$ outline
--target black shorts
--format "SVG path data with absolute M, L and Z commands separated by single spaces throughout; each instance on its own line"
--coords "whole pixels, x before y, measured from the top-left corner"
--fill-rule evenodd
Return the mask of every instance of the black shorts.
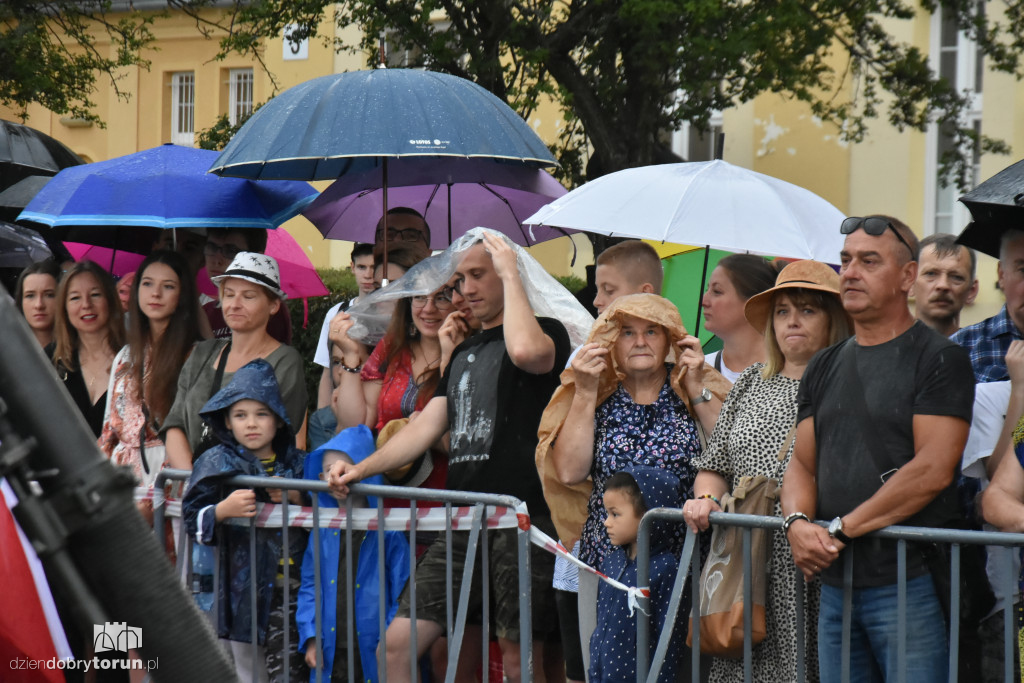
M 520 637 L 519 596 L 518 529 L 511 528 L 487 532 L 489 575 L 489 604 L 493 633 L 501 638 L 517 642 Z M 442 532 L 421 558 L 413 581 L 409 582 L 402 594 L 397 617 L 410 618 L 411 586 L 416 583 L 416 618 L 445 625 L 447 621 L 446 534 Z M 531 584 L 532 628 L 535 636 L 541 637 L 559 629 L 552 582 L 554 567 L 554 555 L 530 543 L 531 561 Z M 452 551 L 453 619 L 457 611 L 469 533 L 455 530 L 452 534 Z M 478 544 L 467 613 L 467 623 L 482 624 L 481 571 L 480 549 Z M 554 533 L 550 519 L 531 518 L 531 522 L 550 535 Z

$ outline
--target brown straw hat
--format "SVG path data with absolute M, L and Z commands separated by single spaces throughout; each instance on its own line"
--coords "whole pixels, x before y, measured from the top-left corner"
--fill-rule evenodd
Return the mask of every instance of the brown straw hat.
M 746 302 L 744 312 L 746 319 L 758 332 L 763 332 L 769 320 L 773 294 L 778 291 L 786 289 L 802 289 L 824 291 L 841 297 L 839 275 L 827 264 L 812 260 L 800 260 L 789 264 L 779 273 L 774 287 L 752 297 Z

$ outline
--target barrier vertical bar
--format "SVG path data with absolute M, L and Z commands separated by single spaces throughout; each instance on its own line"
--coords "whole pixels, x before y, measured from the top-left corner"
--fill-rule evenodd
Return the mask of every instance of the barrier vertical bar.
M 792 570 L 796 578 L 795 587 L 796 620 L 797 640 L 796 645 L 797 651 L 797 683 L 804 683 L 806 679 L 806 626 L 805 582 L 800 571 L 793 566 Z
M 313 554 L 314 576 L 314 622 L 316 657 L 316 683 L 322 682 L 323 666 L 323 656 L 322 627 L 323 623 L 322 604 L 321 557 L 320 551 L 321 547 L 319 515 L 319 495 L 312 495 L 312 516 L 313 524 L 312 529 L 315 552 Z
M 950 611 L 949 670 L 949 683 L 957 683 L 959 670 L 958 664 L 959 654 L 960 598 L 959 594 L 961 566 L 960 544 L 954 543 L 951 547 L 951 582 Z
M 345 523 L 346 561 L 345 574 L 346 608 L 346 620 L 347 672 L 349 681 L 355 681 L 355 669 L 356 635 L 353 627 L 355 622 L 354 591 L 355 574 L 354 567 L 355 555 L 352 522 L 353 503 L 352 496 L 347 496 L 345 500 L 346 518 Z M 331 677 L 332 672 L 327 672 L 327 679 Z M 337 657 L 337 647 L 335 651 Z
M 489 678 L 489 629 L 490 607 L 489 600 L 490 594 L 489 552 L 488 510 L 484 507 L 484 519 L 481 532 L 480 554 L 481 558 L 481 644 L 482 652 L 481 657 L 482 669 L 484 678 Z
M 1016 606 L 1010 596 L 1014 596 L 1017 590 L 1016 575 L 1014 571 L 1014 561 L 1013 554 L 1007 549 L 1003 554 L 1002 563 L 1004 567 L 1003 575 L 1004 579 L 1003 594 L 1005 596 L 1003 614 L 1003 627 L 1004 681 L 1011 681 L 1014 670 L 1014 642 L 1016 638 L 1015 630 L 1016 620 Z
M 446 633 L 448 638 L 452 637 L 454 626 L 453 607 L 454 603 L 453 594 L 452 547 L 452 506 L 451 502 L 445 502 L 445 511 L 446 559 L 446 611 L 447 626 Z
M 667 654 L 674 630 L 679 627 L 678 620 L 679 609 L 685 590 L 690 562 L 696 543 L 696 534 L 688 530 L 677 570 L 664 619 L 665 625 L 661 632 L 646 681 L 648 683 L 656 683 Z
M 387 660 L 386 621 L 384 598 L 386 591 L 385 572 L 386 564 L 384 530 L 385 529 L 383 500 L 379 498 L 377 508 L 377 550 L 379 590 L 380 594 L 378 601 L 378 625 L 380 636 L 378 651 L 378 672 L 383 683 L 387 681 L 386 664 Z M 413 654 L 416 650 L 415 607 L 415 580 L 411 584 L 413 590 L 412 613 L 412 621 L 413 627 L 411 631 Z M 416 680 L 415 675 L 415 656 L 413 656 L 413 676 L 412 680 Z
M 528 529 L 524 529 L 522 525 L 523 520 L 519 519 L 517 534 L 519 553 L 520 620 L 520 655 L 521 681 L 533 681 L 533 659 L 532 644 L 533 634 L 532 623 L 531 576 L 531 546 Z
M 473 569 L 474 569 L 481 524 L 483 517 L 483 507 L 480 503 L 473 507 L 471 526 L 468 538 L 457 612 L 454 631 L 448 643 L 448 660 L 449 664 L 446 674 L 445 683 L 454 683 L 457 670 L 457 664 L 466 623 Z M 456 666 L 451 666 L 451 662 L 456 662 Z
M 257 580 L 258 582 L 256 555 L 256 537 L 255 516 L 249 518 L 250 574 L 251 643 L 253 683 L 258 683 L 258 627 L 257 608 L 258 604 L 257 593 Z
M 691 681 L 700 681 L 700 608 L 702 588 L 700 584 L 701 559 L 699 550 L 694 552 L 691 559 L 690 576 L 693 588 L 691 592 L 691 628 L 692 636 L 691 641 L 692 645 L 691 654 Z
M 290 584 L 291 552 L 289 540 L 289 509 L 288 490 L 282 490 L 282 527 L 281 531 L 284 560 L 284 571 L 283 604 L 282 610 L 284 625 L 283 623 L 284 649 L 283 655 L 284 683 L 290 683 L 290 660 L 291 656 L 290 639 L 291 612 L 290 607 Z
M 649 599 L 637 594 L 638 609 L 636 614 L 637 622 L 636 651 L 636 677 L 637 683 L 645 683 L 649 670 Z M 645 513 L 639 524 L 636 543 L 637 579 L 637 587 L 646 587 L 650 585 L 650 532 L 652 524 L 652 518 Z
M 841 683 L 850 683 L 851 677 L 851 659 L 852 655 L 851 644 L 852 612 L 853 570 L 853 551 L 851 547 L 845 554 L 844 563 L 843 596 L 841 662 Z
M 416 500 L 409 500 L 409 507 L 410 520 L 409 525 L 409 545 L 410 549 L 409 558 L 410 613 L 411 625 L 410 681 L 417 681 L 417 674 L 418 654 L 416 620 L 416 537 L 417 515 Z M 383 535 L 379 539 L 381 543 L 380 562 L 382 575 L 380 604 L 381 608 L 381 633 L 384 634 L 384 595 L 383 570 L 384 566 Z M 383 533 L 383 524 L 382 529 L 379 533 Z
M 898 571 L 897 594 L 898 615 L 897 624 L 897 679 L 899 683 L 906 683 L 907 665 L 906 647 L 907 629 L 907 612 L 906 561 L 906 543 L 905 539 L 898 539 L 897 544 L 897 564 Z
M 742 532 L 743 568 L 743 593 L 744 597 L 743 616 L 743 626 L 744 640 L 743 644 L 744 672 L 744 683 L 752 683 L 752 613 L 753 609 L 752 596 L 752 532 L 751 528 L 743 527 Z

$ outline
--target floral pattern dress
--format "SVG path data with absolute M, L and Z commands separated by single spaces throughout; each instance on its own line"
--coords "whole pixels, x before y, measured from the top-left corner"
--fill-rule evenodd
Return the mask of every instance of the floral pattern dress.
M 691 497 L 694 479 L 697 471 L 691 461 L 700 454 L 701 445 L 697 426 L 667 378 L 654 402 L 646 405 L 637 404 L 621 385 L 597 408 L 595 415 L 594 457 L 590 472 L 593 482 L 593 492 L 588 503 L 588 515 L 581 534 L 580 559 L 596 568 L 613 549 L 604 527 L 606 513 L 603 504 L 604 485 L 608 478 L 630 463 L 665 469 L 679 478 L 682 498 Z M 681 550 L 686 530 L 685 525 L 677 525 L 672 534 L 671 549 L 677 556 Z
M 139 400 L 135 375 L 127 345 L 115 356 L 108 393 L 107 412 L 98 444 L 102 452 L 115 464 L 129 467 L 138 480 L 145 483 L 151 483 L 157 474 L 154 470 L 147 471 L 142 459 L 142 443 L 152 464 L 154 455 L 164 453 L 164 444 L 152 419 L 147 419 L 143 403 Z
M 792 453 L 792 444 L 781 463 L 776 458 L 796 420 L 798 380 L 779 375 L 764 380 L 761 374 L 764 364 L 758 363 L 741 373 L 725 401 L 706 450 L 693 464 L 699 469 L 713 471 L 723 476 L 731 490 L 740 477 L 762 475 L 778 478 L 780 483 Z M 766 615 L 767 636 L 763 642 L 753 648 L 753 681 L 774 683 L 797 680 L 797 617 L 795 604 L 796 582 L 803 581 L 796 571 L 786 536 L 779 530 L 773 533 L 769 552 Z M 805 672 L 807 681 L 818 681 L 816 633 L 820 584 L 805 584 L 804 640 L 807 657 Z M 744 681 L 744 661 L 714 658 L 709 681 L 715 683 Z M 781 507 L 777 501 L 774 514 L 781 517 Z

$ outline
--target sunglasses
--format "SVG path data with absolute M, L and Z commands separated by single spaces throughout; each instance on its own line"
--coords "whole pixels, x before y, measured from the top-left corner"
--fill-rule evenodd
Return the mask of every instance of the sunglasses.
M 841 234 L 848 235 L 861 228 L 868 234 L 874 236 L 881 236 L 887 229 L 891 230 L 898 240 L 910 251 L 912 260 L 917 261 L 917 255 L 915 250 L 889 221 L 880 217 L 848 217 L 842 222 L 840 230 Z

